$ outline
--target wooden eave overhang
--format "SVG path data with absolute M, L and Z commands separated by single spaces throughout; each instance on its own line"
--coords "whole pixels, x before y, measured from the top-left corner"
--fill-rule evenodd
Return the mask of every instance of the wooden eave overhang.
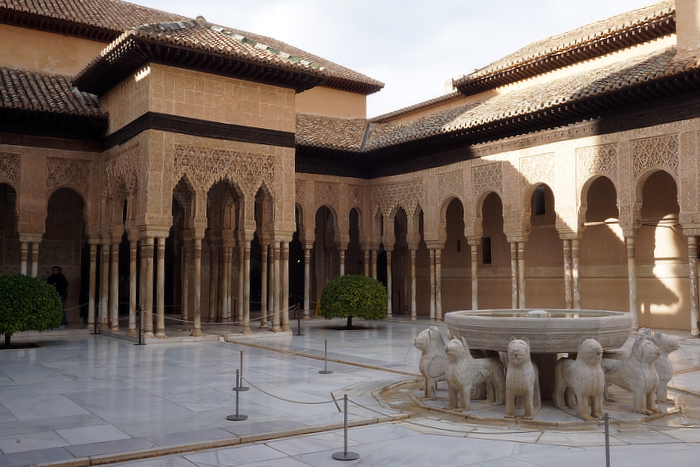
M 0 23 L 18 27 L 38 30 L 52 33 L 81 38 L 104 43 L 109 43 L 116 39 L 121 32 L 82 23 L 44 16 L 0 7 Z
M 86 116 L 52 112 L 38 111 L 15 108 L 0 108 L 0 132 L 21 135 L 41 136 L 66 139 L 101 142 L 108 125 L 108 116 Z
M 633 27 L 577 45 L 569 49 L 551 53 L 529 59 L 493 73 L 472 78 L 468 75 L 455 81 L 454 85 L 458 91 L 467 96 L 530 78 L 544 73 L 580 62 L 596 58 L 675 33 L 676 29 L 675 11 L 660 17 L 651 22 Z
M 132 35 L 125 38 L 106 54 L 93 62 L 74 79 L 73 83 L 79 90 L 101 96 L 143 66 L 150 62 L 161 63 L 181 68 L 189 69 L 293 89 L 298 93 L 323 84 L 327 81 L 327 77 L 309 74 L 298 71 L 271 66 L 258 62 L 216 54 L 211 52 L 177 45 L 158 42 Z
M 363 178 L 372 178 L 394 175 L 432 168 L 476 157 L 469 148 L 473 146 L 564 127 L 588 121 L 595 122 L 597 134 L 601 134 L 694 117 L 689 112 L 700 112 L 700 69 L 685 73 L 589 97 L 527 114 L 496 120 L 480 126 L 417 138 L 413 140 L 370 150 L 359 154 L 350 152 L 297 146 L 297 153 L 305 159 L 301 172 L 322 173 L 343 175 L 347 164 L 362 162 L 363 169 L 354 175 Z M 698 101 L 690 110 L 683 110 L 687 95 Z M 664 112 L 663 106 L 675 101 L 674 107 Z M 314 163 L 321 172 L 313 172 Z
M 377 92 L 383 89 L 383 85 L 374 83 L 365 83 L 331 76 L 324 84 L 324 87 L 365 95 L 369 95 Z

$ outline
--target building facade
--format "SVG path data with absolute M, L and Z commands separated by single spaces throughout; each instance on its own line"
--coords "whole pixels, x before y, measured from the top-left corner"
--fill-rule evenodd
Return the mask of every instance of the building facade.
M 61 265 L 69 281 L 69 318 L 136 333 L 135 309 L 145 310 L 145 331 L 164 338 L 167 314 L 191 322 L 194 336 L 201 334 L 201 321 L 237 321 L 247 333 L 252 326 L 268 326 L 274 331 L 289 329 L 289 307 L 295 303 L 308 318 L 327 281 L 340 274 L 369 274 L 387 284 L 391 314 L 440 320 L 446 312 L 463 309 L 524 308 L 611 309 L 633 313 L 635 325 L 698 332 L 697 238 L 700 234 L 699 167 L 700 96 L 699 31 L 695 0 L 667 1 L 601 21 L 529 45 L 487 67 L 452 81 L 452 89 L 442 97 L 372 119 L 366 119 L 366 96 L 382 89 L 383 83 L 268 37 L 113 0 L 75 2 L 68 15 L 47 1 L 30 8 L 24 2 L 4 0 L 0 8 L 0 272 L 48 276 L 51 266 Z

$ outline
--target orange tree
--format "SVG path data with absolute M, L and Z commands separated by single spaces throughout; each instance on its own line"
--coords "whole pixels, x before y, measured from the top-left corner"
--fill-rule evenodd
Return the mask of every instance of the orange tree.
M 367 320 L 377 320 L 386 318 L 388 302 L 388 297 L 386 289 L 382 283 L 369 277 L 360 275 L 344 275 L 336 278 L 328 282 L 324 288 L 320 302 L 320 314 L 327 319 L 338 317 L 347 318 L 347 328 L 352 327 L 352 318 L 357 317 Z
M 62 318 L 62 303 L 55 288 L 40 279 L 23 275 L 5 275 L 0 277 L 0 334 L 5 334 L 5 348 L 9 348 L 12 335 L 16 332 L 32 330 L 41 331 L 58 327 Z

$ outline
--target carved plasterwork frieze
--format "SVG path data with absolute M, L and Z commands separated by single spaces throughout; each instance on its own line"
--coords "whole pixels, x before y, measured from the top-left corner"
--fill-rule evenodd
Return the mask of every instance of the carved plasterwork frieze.
M 0 153 L 0 183 L 7 182 L 17 189 L 19 188 L 20 174 L 20 154 Z
M 499 193 L 502 193 L 502 180 L 503 178 L 502 163 L 496 162 L 472 167 L 472 184 L 474 196 L 486 191 L 493 190 Z
M 423 185 L 421 180 L 414 181 L 385 184 L 374 187 L 373 192 L 373 205 L 378 206 L 382 213 L 386 216 L 390 215 L 391 211 L 397 206 L 402 206 L 407 213 L 415 211 L 423 196 Z
M 337 183 L 321 182 L 316 182 L 314 186 L 316 207 L 319 207 L 323 205 L 331 206 L 337 210 L 339 207 L 339 187 Z
M 447 196 L 452 195 L 463 196 L 463 172 L 460 170 L 438 174 L 438 198 L 440 201 L 444 200 Z
M 137 191 L 138 187 L 138 165 L 139 145 L 135 144 L 121 151 L 105 162 L 106 186 L 108 196 L 113 196 L 120 187 L 124 189 L 126 193 L 133 193 Z
M 554 186 L 556 162 L 554 153 L 539 155 L 521 158 L 519 161 L 519 172 L 521 176 L 521 186 L 527 186 L 536 183 L 547 183 L 552 189 Z
M 90 161 L 73 159 L 47 157 L 46 162 L 46 171 L 47 189 L 51 190 L 57 187 L 65 185 L 69 185 L 78 189 L 85 193 L 89 192 L 90 180 Z
M 363 208 L 364 204 L 364 187 L 359 185 L 348 185 L 348 202 L 350 208 L 357 207 Z
M 648 169 L 653 168 L 661 168 L 666 170 L 677 178 L 678 174 L 679 158 L 679 138 L 677 134 L 650 138 L 639 139 L 631 141 L 633 158 L 633 174 L 635 178 Z
M 206 191 L 217 181 L 228 179 L 239 185 L 244 192 L 253 196 L 263 182 L 270 188 L 275 186 L 276 165 L 274 156 L 269 155 L 222 149 L 179 145 L 175 146 L 174 176 L 173 180 L 176 184 L 185 174 L 196 189 Z
M 577 148 L 576 153 L 577 167 L 576 165 L 577 186 L 581 186 L 582 183 L 592 175 L 605 175 L 616 183 L 618 176 L 618 159 L 617 148 L 615 144 L 605 144 L 593 146 Z
M 296 179 L 295 182 L 295 202 L 302 206 L 305 206 L 306 198 L 306 180 Z
M 680 134 L 680 159 L 682 166 L 680 181 L 680 209 L 681 213 L 694 213 L 698 210 L 697 189 L 697 158 L 695 157 L 696 151 L 696 132 L 685 132 Z

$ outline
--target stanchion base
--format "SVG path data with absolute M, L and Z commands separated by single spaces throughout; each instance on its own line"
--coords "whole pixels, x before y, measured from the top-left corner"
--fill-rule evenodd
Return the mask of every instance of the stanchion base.
M 321 374 L 331 374 L 334 372 L 330 370 L 322 370 L 318 372 Z
M 249 390 L 249 387 L 243 386 L 239 387 L 233 387 L 232 389 L 233 391 L 237 391 L 244 392 Z
M 132 345 L 143 346 L 148 345 L 145 343 L 135 343 Z
M 336 460 L 341 460 L 346 461 L 355 460 L 359 458 L 360 457 L 358 453 L 352 452 L 337 452 L 332 455 L 332 458 Z
M 246 415 L 230 415 L 226 417 L 227 420 L 232 421 L 243 421 L 248 419 L 248 416 Z

